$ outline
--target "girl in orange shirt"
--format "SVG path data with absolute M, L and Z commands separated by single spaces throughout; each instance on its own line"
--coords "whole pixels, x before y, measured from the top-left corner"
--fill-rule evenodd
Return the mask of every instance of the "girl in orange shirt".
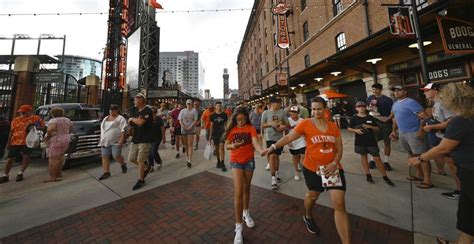
M 255 167 L 254 152 L 255 148 L 260 154 L 264 151 L 258 141 L 256 130 L 250 123 L 248 112 L 245 108 L 238 108 L 232 116 L 231 120 L 228 125 L 224 134 L 226 141 L 225 145 L 228 150 L 231 150 L 230 157 L 230 163 L 232 171 L 234 187 L 235 221 L 236 219 L 235 230 L 235 234 L 234 243 L 243 243 L 242 230 L 242 219 L 246 222 L 247 227 L 252 228 L 256 225 L 248 212 L 249 206 L 251 179 L 252 181 L 253 173 Z
M 302 121 L 287 135 L 274 144 L 273 144 L 264 151 L 265 154 L 282 147 L 299 138 L 304 135 L 307 146 L 303 167 L 303 171 L 306 184 L 309 190 L 305 196 L 304 202 L 305 212 L 303 219 L 309 232 L 313 234 L 319 234 L 319 229 L 312 218 L 312 210 L 321 192 L 325 191 L 329 192 L 333 208 L 336 227 L 341 240 L 345 244 L 350 243 L 350 229 L 348 216 L 345 206 L 345 196 L 346 184 L 343 170 L 340 162 L 343 150 L 341 137 L 339 129 L 336 124 L 327 120 L 324 116 L 327 106 L 326 102 L 323 98 L 317 97 L 312 100 L 311 107 L 313 118 L 309 118 Z M 339 173 L 340 181 L 338 186 L 331 186 L 323 185 L 322 175 L 327 178 Z M 319 172 L 322 165 L 324 167 L 321 172 Z

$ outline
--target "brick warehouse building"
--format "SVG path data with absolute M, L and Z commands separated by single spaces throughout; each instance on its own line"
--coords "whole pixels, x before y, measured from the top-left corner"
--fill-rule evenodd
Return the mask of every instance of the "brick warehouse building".
M 328 89 L 334 89 L 351 96 L 348 101 L 354 102 L 358 99 L 364 99 L 369 95 L 374 79 L 386 87 L 396 84 L 401 84 L 409 88 L 411 96 L 419 97 L 418 87 L 423 84 L 419 57 L 417 48 L 408 48 L 410 44 L 416 43 L 416 39 L 401 39 L 393 37 L 390 32 L 387 7 L 380 4 L 397 4 L 400 0 L 288 0 L 292 7 L 292 11 L 288 18 L 288 27 L 290 34 L 290 42 L 289 54 L 276 46 L 276 20 L 272 14 L 271 9 L 277 1 L 273 0 L 255 0 L 238 56 L 239 93 L 252 102 L 259 101 L 259 97 L 267 98 L 271 95 L 286 97 L 287 87 L 278 86 L 276 77 L 280 70 L 284 72 L 289 71 L 291 91 L 299 102 L 307 102 L 313 97 Z M 470 21 L 474 15 L 472 0 L 416 0 L 418 4 L 421 29 L 425 40 L 432 43 L 425 48 L 430 76 L 434 82 L 448 82 L 472 79 L 474 63 L 472 54 L 454 55 L 447 55 L 444 51 L 436 18 L 443 9 L 448 17 Z M 375 64 L 366 61 L 375 58 L 383 59 Z M 437 76 L 441 72 L 449 75 Z M 384 88 L 384 93 L 389 94 L 388 90 Z M 409 0 L 401 0 L 409 4 Z M 332 72 L 342 72 L 337 74 Z

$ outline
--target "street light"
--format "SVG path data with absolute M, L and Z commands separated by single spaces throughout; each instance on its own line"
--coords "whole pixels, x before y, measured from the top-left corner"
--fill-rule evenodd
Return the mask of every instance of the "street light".
M 303 87 L 306 85 L 304 83 L 300 83 L 299 85 L 298 83 L 298 86 Z
M 295 87 L 289 87 L 293 90 L 295 90 L 297 88 Z
M 317 77 L 313 79 L 316 80 L 319 84 L 320 81 L 324 79 L 325 78 L 320 77 Z
M 338 71 L 334 71 L 334 72 L 329 73 L 332 74 L 332 75 L 337 77 L 337 76 L 341 74 L 343 72 Z
M 414 43 L 412 44 L 411 44 L 407 47 L 412 48 L 419 48 L 418 45 L 418 43 Z M 428 46 L 428 45 L 432 44 L 432 41 L 423 41 L 423 46 Z
M 381 58 L 374 58 L 366 60 L 366 62 L 370 63 L 375 64 L 383 59 Z

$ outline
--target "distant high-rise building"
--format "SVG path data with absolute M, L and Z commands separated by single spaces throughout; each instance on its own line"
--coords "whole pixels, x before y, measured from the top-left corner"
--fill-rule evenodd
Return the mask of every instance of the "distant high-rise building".
M 200 95 L 199 90 L 199 54 L 193 51 L 186 51 L 184 52 L 160 52 L 159 69 L 159 86 L 162 86 L 163 78 L 165 71 L 169 71 L 171 75 L 172 83 L 176 82 L 182 87 L 182 91 L 192 96 L 197 97 Z M 166 78 L 169 79 L 169 76 Z
M 223 94 L 224 96 L 222 97 L 226 98 L 229 94 L 229 78 L 228 69 L 226 68 L 224 68 L 223 81 Z
M 205 89 L 205 94 L 204 98 L 206 99 L 210 99 L 211 98 L 210 91 L 209 89 Z
M 64 73 L 69 74 L 73 76 L 78 80 L 79 80 L 91 74 L 94 74 L 100 78 L 101 78 L 102 66 L 102 62 L 98 60 L 86 57 L 69 55 L 65 55 L 63 56 L 57 56 L 60 61 L 62 61 L 62 69 Z

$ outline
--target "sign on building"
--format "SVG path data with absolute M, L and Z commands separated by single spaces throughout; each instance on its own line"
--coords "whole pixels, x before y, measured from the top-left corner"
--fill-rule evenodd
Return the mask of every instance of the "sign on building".
M 280 48 L 285 49 L 289 48 L 290 44 L 290 41 L 288 27 L 287 16 L 286 16 L 289 10 L 291 10 L 291 5 L 287 3 L 280 3 L 276 5 L 276 6 L 272 8 L 272 13 L 277 16 L 277 32 L 276 30 L 277 36 L 277 46 Z
M 443 17 L 437 16 L 437 20 L 444 48 L 446 54 L 470 54 L 474 53 L 474 25 L 473 23 L 454 18 Z
M 413 38 L 415 35 L 415 31 L 413 23 L 413 18 L 412 14 L 410 7 L 388 7 L 388 12 L 390 27 L 391 34 L 399 38 Z
M 286 73 L 278 73 L 276 74 L 277 84 L 280 86 L 287 86 L 288 84 L 288 74 Z

